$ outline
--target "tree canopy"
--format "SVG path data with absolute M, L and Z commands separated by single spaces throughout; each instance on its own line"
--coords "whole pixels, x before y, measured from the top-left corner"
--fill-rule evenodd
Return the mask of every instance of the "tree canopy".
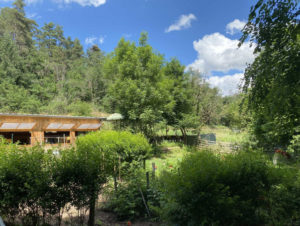
M 25 4 L 23 0 L 16 0 L 12 8 L 6 7 L 0 10 L 0 112 L 90 115 L 101 112 L 114 113 L 121 113 L 124 117 L 120 126 L 128 128 L 132 131 L 141 132 L 149 136 L 153 135 L 158 124 L 179 129 L 185 136 L 189 128 L 198 129 L 201 125 L 219 123 L 222 103 L 222 97 L 217 89 L 209 86 L 200 73 L 187 71 L 184 65 L 176 58 L 167 59 L 148 43 L 148 36 L 147 32 L 142 32 L 138 44 L 122 38 L 112 53 L 105 53 L 96 44 L 84 50 L 79 40 L 66 37 L 62 26 L 49 21 L 40 27 L 34 20 L 27 18 L 24 8 Z
M 284 146 L 288 144 L 292 136 L 299 133 L 300 120 L 300 77 L 299 73 L 300 69 L 300 28 L 298 19 L 300 12 L 298 0 L 259 0 L 251 9 L 247 23 L 243 30 L 243 35 L 241 39 L 241 44 L 249 37 L 252 42 L 252 44 L 256 46 L 255 50 L 257 56 L 254 62 L 248 66 L 245 72 L 244 82 L 244 90 L 248 95 L 249 108 L 253 114 L 253 127 L 254 133 L 261 144 Z

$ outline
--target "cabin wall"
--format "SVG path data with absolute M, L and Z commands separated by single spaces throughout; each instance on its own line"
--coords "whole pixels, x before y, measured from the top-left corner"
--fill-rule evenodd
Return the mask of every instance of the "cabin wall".
M 17 133 L 18 132 L 30 132 L 31 134 L 30 140 L 32 145 L 41 144 L 45 142 L 45 132 L 68 132 L 69 136 L 68 137 L 68 143 L 74 144 L 76 139 L 76 132 L 84 132 L 95 131 L 100 128 L 94 129 L 83 129 L 77 128 L 83 124 L 101 124 L 102 120 L 98 118 L 81 118 L 53 117 L 45 117 L 23 116 L 16 116 L 14 115 L 10 116 L 6 116 L 0 115 L 0 127 L 4 123 L 36 123 L 31 129 L 4 129 L 0 128 L 0 133 L 3 132 Z M 51 129 L 47 128 L 51 123 L 74 124 L 71 129 Z

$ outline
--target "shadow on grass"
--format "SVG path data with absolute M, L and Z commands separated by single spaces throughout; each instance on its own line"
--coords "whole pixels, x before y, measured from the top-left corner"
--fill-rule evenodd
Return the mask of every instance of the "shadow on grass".
M 151 158 L 157 158 L 164 159 L 168 158 L 168 156 L 172 154 L 174 150 L 182 151 L 180 150 L 185 146 L 181 143 L 169 142 L 163 142 L 160 144 L 153 145 L 153 156 L 152 154 Z

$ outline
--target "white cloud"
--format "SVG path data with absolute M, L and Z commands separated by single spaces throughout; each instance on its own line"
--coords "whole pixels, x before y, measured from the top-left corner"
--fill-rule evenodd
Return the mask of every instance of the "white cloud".
M 122 35 L 123 37 L 128 39 L 132 37 L 134 35 L 127 33 L 123 33 Z
M 97 41 L 101 44 L 103 44 L 105 39 L 105 38 L 104 36 L 100 36 L 98 39 L 96 36 L 90 36 L 92 37 L 87 37 L 85 40 L 85 44 L 88 45 L 95 45 Z
M 25 3 L 29 5 L 31 4 L 35 4 L 35 3 L 43 1 L 44 0 L 25 0 Z M 6 2 L 13 2 L 16 0 L 0 0 L 1 3 L 1 1 Z
M 245 25 L 247 23 L 243 21 L 238 20 L 240 19 L 235 19 L 235 20 L 231 22 L 226 25 L 226 33 L 230 34 L 232 35 L 237 33 L 241 31 Z
M 29 19 L 35 18 L 37 15 L 37 13 L 28 13 L 27 16 Z
M 25 0 L 26 4 L 34 4 L 38 2 L 41 2 L 43 0 L 26 0 L 26 2 Z
M 216 87 L 220 90 L 222 95 L 225 96 L 232 95 L 238 93 L 239 89 L 239 87 L 242 83 L 243 73 L 235 73 L 237 74 L 230 75 L 226 75 L 221 77 L 219 76 L 212 76 L 207 79 L 207 81 L 210 85 L 212 87 Z
M 212 71 L 217 71 L 226 73 L 231 70 L 238 70 L 243 71 L 245 68 L 247 63 L 252 63 L 254 59 L 253 51 L 256 45 L 250 47 L 248 41 L 239 48 L 238 49 L 238 45 L 239 41 L 230 39 L 219 33 L 213 33 L 215 34 L 205 35 L 203 38 L 193 42 L 194 49 L 196 50 L 198 54 L 197 59 L 193 63 L 188 66 L 205 74 L 211 74 Z
M 33 4 L 44 1 L 42 0 L 25 0 L 25 3 L 28 5 Z M 3 0 L 1 1 L 8 2 L 14 2 L 14 0 Z
M 40 16 L 36 13 L 28 13 L 26 14 L 27 18 L 32 19 L 39 19 L 42 17 Z
M 194 49 L 197 51 L 198 55 L 196 60 L 191 64 L 187 67 L 201 72 L 208 76 L 206 81 L 213 87 L 218 87 L 220 90 L 223 96 L 231 95 L 239 92 L 239 87 L 242 83 L 243 73 L 247 64 L 252 63 L 255 57 L 253 53 L 255 46 L 255 44 L 250 47 L 249 42 L 244 43 L 239 49 L 238 46 L 238 40 L 228 38 L 223 35 L 219 33 L 214 33 L 209 35 L 205 35 L 203 38 L 193 42 Z M 213 76 L 213 72 L 221 72 L 225 74 L 224 76 Z M 232 70 L 240 72 L 231 75 L 226 73 Z
M 82 6 L 91 6 L 98 7 L 106 3 L 107 0 L 51 0 L 59 4 L 65 4 L 76 3 Z M 38 2 L 43 2 L 43 0 L 25 0 L 26 4 L 31 5 L 29 4 L 34 4 Z M 11 2 L 15 0 L 1 0 L 7 2 Z
M 67 4 L 70 3 L 74 2 L 77 3 L 82 6 L 89 6 L 100 7 L 98 6 L 102 5 L 106 3 L 106 0 L 63 0 L 63 2 Z
M 98 7 L 106 3 L 106 0 L 51 0 L 53 1 L 60 4 L 65 4 L 76 3 L 82 6 L 91 6 Z
M 102 36 L 100 36 L 99 39 L 99 43 L 102 45 L 104 43 L 104 39 L 106 39 Z
M 190 14 L 186 15 L 181 15 L 178 21 L 177 21 L 173 24 L 168 27 L 165 31 L 166 32 L 177 31 L 187 28 L 191 27 L 191 23 L 192 21 L 197 19 L 195 15 L 193 14 Z
M 94 45 L 96 40 L 98 39 L 94 36 L 90 36 L 92 37 L 87 37 L 85 40 L 85 44 L 88 45 Z

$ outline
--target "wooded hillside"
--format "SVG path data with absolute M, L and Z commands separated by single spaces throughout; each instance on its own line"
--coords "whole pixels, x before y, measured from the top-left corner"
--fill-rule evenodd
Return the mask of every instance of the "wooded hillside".
M 86 115 L 96 115 L 102 112 L 112 113 L 118 112 L 125 116 L 124 125 L 129 125 L 136 131 L 151 133 L 155 124 L 159 123 L 180 128 L 184 134 L 187 128 L 197 128 L 203 124 L 215 124 L 222 121 L 225 125 L 238 124 L 238 107 L 233 107 L 222 108 L 224 103 L 227 107 L 228 100 L 242 99 L 238 97 L 230 97 L 222 98 L 217 89 L 210 88 L 199 72 L 191 71 L 185 71 L 185 67 L 175 58 L 168 60 L 148 44 L 148 36 L 146 32 L 141 33 L 139 44 L 121 39 L 112 53 L 105 53 L 95 44 L 85 51 L 79 40 L 64 36 L 63 28 L 59 25 L 50 22 L 41 27 L 33 20 L 26 17 L 24 0 L 16 0 L 11 8 L 1 8 L 0 18 L 0 112 L 7 112 Z M 235 109 L 235 113 L 231 112 L 230 108 Z

